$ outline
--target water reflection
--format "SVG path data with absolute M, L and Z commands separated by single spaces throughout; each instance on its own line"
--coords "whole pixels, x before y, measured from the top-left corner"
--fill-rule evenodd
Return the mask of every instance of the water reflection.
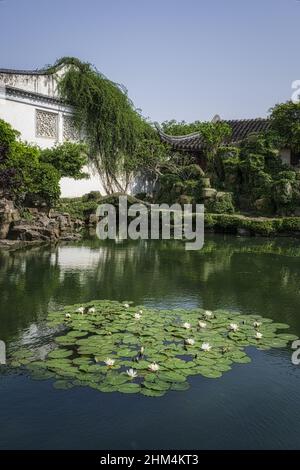
M 263 240 L 208 236 L 204 249 L 198 252 L 185 252 L 183 243 L 171 241 L 133 242 L 129 241 L 116 244 L 111 241 L 105 243 L 95 239 L 88 240 L 72 245 L 38 248 L 22 251 L 0 253 L 0 338 L 7 341 L 18 335 L 22 336 L 22 341 L 45 334 L 43 322 L 48 310 L 66 304 L 87 301 L 93 298 L 127 300 L 163 307 L 184 306 L 203 306 L 210 309 L 228 308 L 250 313 L 258 313 L 290 324 L 295 332 L 300 334 L 299 306 L 300 302 L 300 246 L 295 240 Z

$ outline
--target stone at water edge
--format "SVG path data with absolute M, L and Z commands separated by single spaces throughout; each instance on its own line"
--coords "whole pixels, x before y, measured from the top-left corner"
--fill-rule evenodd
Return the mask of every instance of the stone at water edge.
M 0 239 L 6 239 L 8 235 L 10 228 L 11 224 L 16 221 L 20 220 L 20 216 L 19 212 L 15 207 L 13 201 L 9 200 L 5 198 L 1 198 L 0 201 Z

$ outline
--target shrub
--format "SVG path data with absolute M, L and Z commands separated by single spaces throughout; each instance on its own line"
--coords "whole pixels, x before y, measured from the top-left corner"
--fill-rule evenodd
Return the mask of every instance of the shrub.
M 17 204 L 51 205 L 59 198 L 60 192 L 59 184 L 60 178 L 60 174 L 52 165 L 45 163 L 39 162 L 39 148 L 31 146 L 15 141 L 10 144 L 10 150 L 4 163 L 0 167 L 0 181 L 2 173 L 2 180 L 5 173 L 11 175 L 11 179 L 6 184 L 5 192 L 10 197 L 15 200 Z
M 230 214 L 234 213 L 235 209 L 234 208 L 232 194 L 227 192 L 219 192 L 221 193 L 217 193 L 216 198 L 212 200 L 209 201 L 206 205 L 208 211 L 211 212 L 221 214 Z
M 82 167 L 86 162 L 86 156 L 84 153 L 84 147 L 80 144 L 65 143 L 52 149 L 41 150 L 37 147 L 25 144 L 17 140 L 19 133 L 12 128 L 9 124 L 0 119 L 0 192 L 13 199 L 20 205 L 24 204 L 37 206 L 42 205 L 50 206 L 58 200 L 60 193 L 59 182 L 61 177 L 66 176 L 76 178 L 81 178 L 87 176 L 80 171 Z
M 97 208 L 98 204 L 95 200 L 86 201 L 82 201 L 82 198 L 63 198 L 56 204 L 55 208 L 59 211 L 64 212 L 68 212 L 72 217 L 80 219 L 85 219 L 90 213 L 95 213 Z
M 93 201 L 98 201 L 101 197 L 101 195 L 100 191 L 90 191 L 90 192 L 82 196 L 82 202 Z
M 87 155 L 87 149 L 85 145 L 81 143 L 64 142 L 64 143 L 49 149 L 45 149 L 40 152 L 40 161 L 46 163 L 51 164 L 60 173 L 61 177 L 68 177 L 76 179 L 81 179 L 88 178 L 88 174 L 83 172 L 82 171 L 82 167 L 86 165 L 88 160 Z
M 300 232 L 300 218 L 294 217 L 289 217 L 287 218 L 283 218 L 282 221 L 281 226 L 281 230 L 284 232 Z
M 32 175 L 31 173 L 32 178 L 26 194 L 25 203 L 28 206 L 35 206 L 46 205 L 49 207 L 55 203 L 59 199 L 60 193 L 59 180 L 60 182 L 60 174 L 56 168 L 49 164 L 45 163 L 39 163 L 39 165 L 33 168 Z
M 3 164 L 7 157 L 10 151 L 12 145 L 16 140 L 19 135 L 19 132 L 15 130 L 6 122 L 0 119 L 0 165 Z
M 241 229 L 242 228 L 249 230 L 251 234 L 259 234 L 265 236 L 269 236 L 277 231 L 273 223 L 273 220 L 256 220 L 252 219 L 248 218 L 250 219 L 242 219 Z

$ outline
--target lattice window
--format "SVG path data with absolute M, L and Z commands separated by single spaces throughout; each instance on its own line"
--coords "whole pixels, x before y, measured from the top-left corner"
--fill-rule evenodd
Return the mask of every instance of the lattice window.
M 58 114 L 50 112 L 37 109 L 36 112 L 36 136 L 41 137 L 58 140 Z
M 71 115 L 64 115 L 63 118 L 63 140 L 74 141 L 78 141 L 79 139 L 79 135 L 78 131 L 74 125 L 73 119 Z

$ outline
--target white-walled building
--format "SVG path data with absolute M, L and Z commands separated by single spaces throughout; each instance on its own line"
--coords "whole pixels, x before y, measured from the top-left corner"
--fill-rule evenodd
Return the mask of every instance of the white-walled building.
M 57 87 L 57 79 L 65 73 L 67 66 L 62 65 L 56 69 L 55 73 L 49 73 L 45 70 L 29 71 L 20 70 L 0 69 L 0 118 L 8 122 L 14 128 L 19 131 L 21 140 L 38 146 L 42 148 L 50 148 L 65 141 L 79 141 L 79 135 L 72 122 L 72 109 L 64 104 L 59 98 Z M 90 180 L 75 180 L 68 178 L 62 178 L 61 184 L 62 197 L 69 197 L 80 196 L 92 190 L 102 191 L 102 186 L 99 177 L 95 176 L 89 170 Z

